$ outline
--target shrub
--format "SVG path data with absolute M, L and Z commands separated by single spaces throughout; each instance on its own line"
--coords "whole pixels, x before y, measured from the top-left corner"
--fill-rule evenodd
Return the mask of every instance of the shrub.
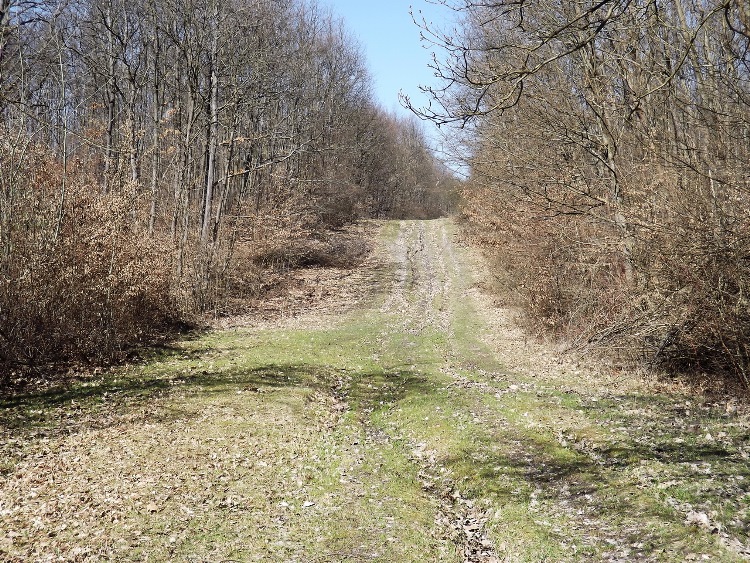
M 115 361 L 126 348 L 165 328 L 177 318 L 170 287 L 170 257 L 158 239 L 147 237 L 136 229 L 132 214 L 133 198 L 99 193 L 88 184 L 85 173 L 68 173 L 64 191 L 62 172 L 56 162 L 39 149 L 33 149 L 11 177 L 3 177 L 2 266 L 0 270 L 0 362 L 6 365 L 20 365 L 36 368 L 69 360 Z

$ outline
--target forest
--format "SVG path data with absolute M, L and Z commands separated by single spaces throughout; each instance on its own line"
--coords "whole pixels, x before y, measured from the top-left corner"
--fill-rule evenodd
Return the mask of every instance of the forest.
M 129 348 L 203 315 L 230 315 L 274 287 L 281 271 L 312 265 L 355 267 L 367 251 L 364 241 L 345 235 L 345 227 L 365 218 L 435 218 L 457 210 L 465 237 L 488 252 L 498 286 L 522 309 L 527 327 L 577 350 L 601 352 L 617 361 L 750 386 L 750 177 L 747 164 L 750 153 L 750 7 L 740 0 L 606 0 L 598 2 L 438 0 L 456 15 L 456 26 L 446 31 L 414 17 L 428 47 L 433 47 L 437 86 L 424 86 L 433 103 L 426 109 L 403 100 L 417 116 L 441 126 L 457 166 L 450 168 L 436 157 L 419 119 L 400 118 L 377 105 L 363 51 L 341 21 L 314 1 L 212 0 L 205 2 L 97 0 L 0 0 L 0 360 L 7 374 L 71 361 L 108 362 L 123 356 Z
M 747 0 L 423 0 L 449 14 L 443 25 L 412 9 L 413 31 L 431 52 L 435 83 L 422 85 L 428 101 L 400 97 L 412 114 L 382 109 L 364 49 L 322 0 L 0 0 L 0 561 L 98 562 L 111 561 L 416 563 L 749 561 L 750 551 L 750 5 Z M 351 2 L 356 14 L 408 15 L 402 1 Z
M 421 116 L 442 124 L 456 124 L 464 132 L 456 146 L 471 175 L 462 214 L 472 239 L 490 252 L 499 283 L 514 294 L 529 326 L 539 333 L 552 334 L 577 351 L 601 351 L 621 361 L 690 374 L 705 381 L 724 376 L 746 390 L 750 382 L 750 36 L 750 5 L 742 0 L 706 0 L 500 1 L 445 0 L 461 20 L 456 31 L 444 32 L 422 22 L 423 34 L 441 50 L 434 67 L 444 86 L 428 90 L 436 103 Z
M 0 0 L 0 358 L 5 374 L 73 361 L 96 362 L 115 360 L 131 346 L 207 312 L 222 314 L 268 289 L 274 273 L 300 264 L 355 265 L 364 251 L 363 243 L 340 234 L 341 228 L 361 218 L 435 217 L 447 213 L 452 175 L 433 156 L 418 121 L 397 117 L 381 109 L 372 96 L 371 81 L 361 49 L 337 18 L 314 2 L 279 0 L 142 1 L 108 0 Z

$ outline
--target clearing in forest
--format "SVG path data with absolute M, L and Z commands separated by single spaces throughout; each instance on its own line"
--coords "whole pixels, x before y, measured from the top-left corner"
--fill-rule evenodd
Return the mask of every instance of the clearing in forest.
M 141 364 L 90 377 L 64 389 L 4 398 L 0 404 L 0 559 L 7 561 L 288 561 L 305 562 L 680 561 L 691 560 L 736 561 L 745 559 L 750 517 L 750 426 L 743 409 L 646 383 L 628 375 L 603 375 L 524 339 L 507 310 L 496 308 L 482 291 L 481 263 L 456 241 L 453 222 L 442 220 L 378 223 L 378 248 L 363 269 L 347 275 L 316 308 L 296 317 L 262 322 L 224 322 L 225 326 L 153 353 Z

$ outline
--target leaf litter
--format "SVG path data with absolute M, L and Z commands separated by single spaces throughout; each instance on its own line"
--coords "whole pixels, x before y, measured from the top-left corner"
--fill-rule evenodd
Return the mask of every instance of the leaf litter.
M 466 250 L 456 248 L 445 222 L 397 223 L 388 252 L 375 253 L 360 273 L 331 276 L 315 307 L 277 307 L 292 314 L 263 312 L 260 327 L 253 318 L 225 319 L 223 330 L 182 344 L 145 364 L 96 375 L 69 390 L 4 400 L 0 422 L 0 558 L 9 561 L 179 560 L 364 561 L 442 561 L 483 562 L 553 560 L 628 561 L 741 560 L 748 557 L 750 426 L 746 406 L 600 367 L 581 358 L 560 355 L 523 334 L 513 322 L 513 310 L 499 306 L 465 275 Z M 334 304 L 340 295 L 353 296 L 344 309 L 351 312 L 375 302 L 372 326 L 351 337 L 352 345 L 334 343 L 325 332 L 352 321 Z M 459 317 L 461 307 L 469 307 L 482 322 Z M 390 283 L 379 306 L 373 289 Z M 413 392 L 403 389 L 424 380 Z

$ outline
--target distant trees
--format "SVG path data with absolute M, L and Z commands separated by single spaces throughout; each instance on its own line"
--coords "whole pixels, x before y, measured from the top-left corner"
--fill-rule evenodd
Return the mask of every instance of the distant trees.
M 61 357 L 110 357 L 129 344 L 186 313 L 215 309 L 229 294 L 241 296 L 257 287 L 264 248 L 320 233 L 361 217 L 435 216 L 445 212 L 447 199 L 441 193 L 451 176 L 434 159 L 418 126 L 380 111 L 373 99 L 369 75 L 359 48 L 336 19 L 313 2 L 265 0 L 154 1 L 94 0 L 34 1 L 0 0 L 0 362 L 36 365 Z
M 467 0 L 450 3 L 462 14 L 464 23 L 459 37 L 433 31 L 433 38 L 445 47 L 446 56 L 436 70 L 446 79 L 445 88 L 432 92 L 440 110 L 426 113 L 434 121 L 465 123 L 473 141 L 469 162 L 473 188 L 467 192 L 464 213 L 475 236 L 494 249 L 534 324 L 566 335 L 576 346 L 603 341 L 625 354 L 637 354 L 651 363 L 694 370 L 728 370 L 746 387 L 749 382 L 750 306 L 746 298 L 750 283 L 750 175 L 748 171 L 750 120 L 750 34 L 747 3 L 737 0 L 618 0 L 562 2 L 558 0 L 478 2 Z

